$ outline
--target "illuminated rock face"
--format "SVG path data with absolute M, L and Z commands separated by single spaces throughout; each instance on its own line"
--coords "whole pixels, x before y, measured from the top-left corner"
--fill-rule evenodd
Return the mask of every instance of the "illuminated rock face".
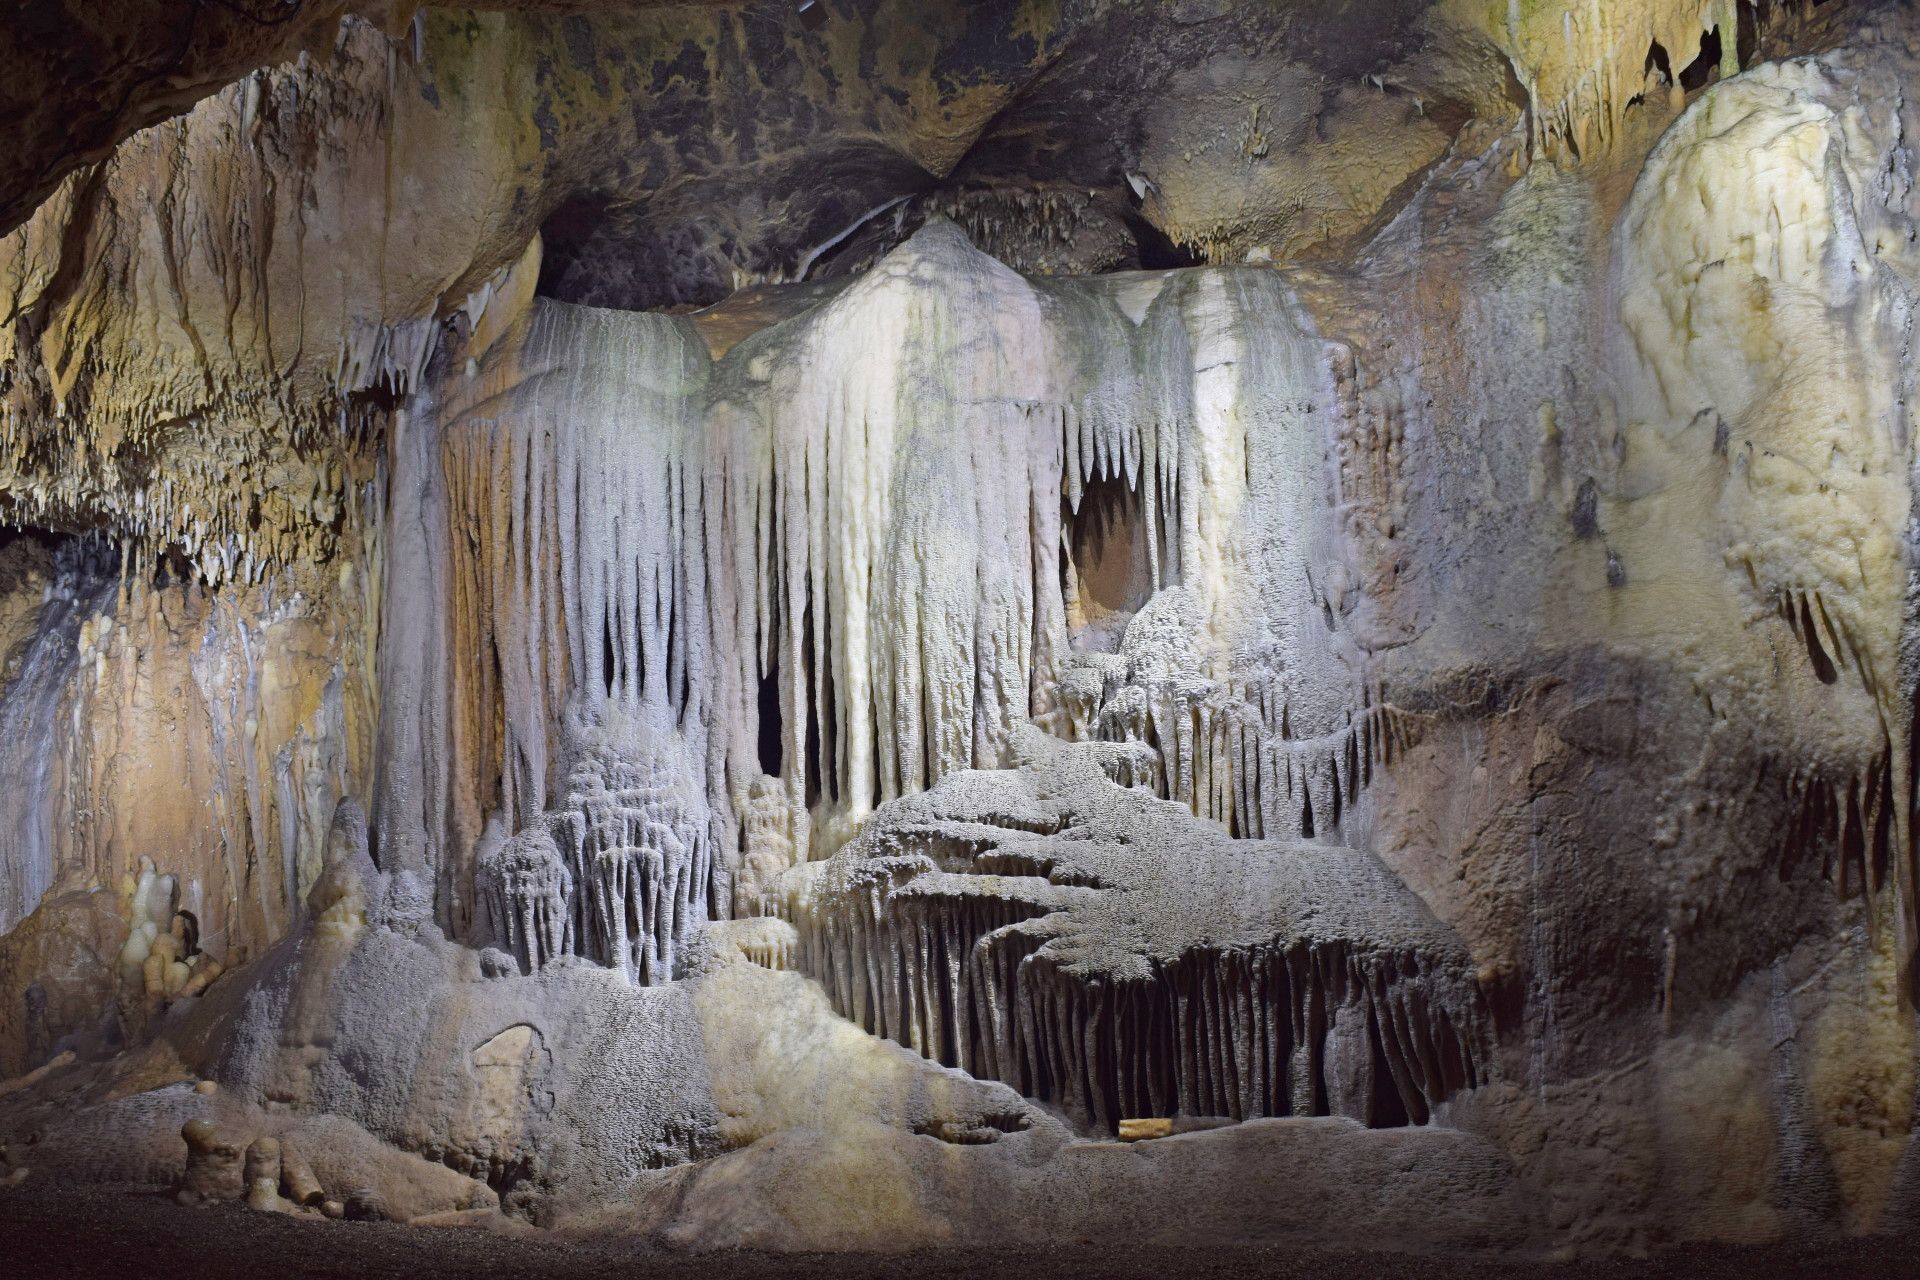
M 826 1248 L 1079 1238 L 1590 1248 L 1901 1225 L 1920 1209 L 1915 1120 L 1912 304 L 1919 289 L 1912 14 L 1867 3 L 1765 13 L 1714 3 L 1589 6 L 1013 6 L 982 27 L 946 6 L 850 5 L 825 32 L 754 39 L 729 8 L 617 15 L 426 12 L 389 33 L 330 13 L 305 59 L 256 73 L 79 169 L 0 245 L 0 511 L 31 529 L 0 546 L 0 1074 L 0 1174 L 149 1182 L 284 1210 L 405 1218 L 495 1214 L 714 1245 Z
M 889 805 L 837 856 L 790 872 L 782 909 L 798 923 L 799 958 L 845 1017 L 952 1067 L 1003 1080 L 1104 1129 L 1141 1116 L 1231 1117 L 1340 1115 L 1372 1126 L 1422 1122 L 1456 1090 L 1476 1084 L 1490 1029 L 1467 950 L 1369 855 L 1335 846 L 1231 840 L 1173 804 L 1132 791 L 1115 794 L 1094 753 L 1033 736 L 1019 768 L 956 774 L 926 794 Z

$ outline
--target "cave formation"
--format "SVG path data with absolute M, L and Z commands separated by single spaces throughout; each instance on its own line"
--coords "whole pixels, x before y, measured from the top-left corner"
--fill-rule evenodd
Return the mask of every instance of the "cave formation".
M 486 0 L 474 9 L 336 0 L 101 6 L 41 0 L 0 21 L 1 98 L 19 154 L 0 192 L 0 1210 L 115 1187 L 162 1194 L 180 1233 L 242 1204 L 324 1234 L 366 1218 L 700 1250 L 856 1251 L 1091 1242 L 1555 1256 L 1890 1235 L 1920 1226 L 1920 1074 L 1914 308 L 1920 296 L 1920 14 L 1897 0 L 1214 1 L 720 0 L 697 4 Z

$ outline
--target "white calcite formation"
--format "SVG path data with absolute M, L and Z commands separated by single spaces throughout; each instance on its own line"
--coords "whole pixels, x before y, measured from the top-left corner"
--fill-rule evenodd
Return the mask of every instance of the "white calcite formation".
M 1915 910 L 1913 834 L 1899 789 L 1911 789 L 1907 624 L 1912 578 L 1903 548 L 1911 521 L 1914 367 L 1906 346 L 1920 289 L 1912 157 L 1889 141 L 1902 135 L 1899 75 L 1886 65 L 1851 56 L 1764 66 L 1706 98 L 1662 139 L 1623 214 L 1619 276 L 1622 360 L 1635 373 L 1624 406 L 1635 470 L 1680 470 L 1687 457 L 1712 459 L 1685 496 L 1650 496 L 1646 523 L 1667 539 L 1681 537 L 1736 576 L 1741 611 L 1777 615 L 1791 638 L 1784 656 L 1819 681 L 1789 699 L 1780 728 L 1794 760 L 1783 783 L 1799 808 L 1798 826 L 1835 832 L 1838 852 L 1828 857 L 1839 887 L 1897 876 L 1908 912 Z M 1701 654 L 1710 679 L 1742 714 L 1765 716 L 1748 673 L 1729 669 L 1726 656 Z M 1691 528 L 1679 532 L 1675 502 L 1688 504 Z
M 1475 1084 L 1490 1043 L 1487 1016 L 1466 948 L 1369 854 L 1334 846 L 1231 841 L 1169 803 L 1116 787 L 1101 772 L 1095 752 L 1031 737 L 1019 769 L 954 774 L 926 794 L 888 806 L 834 857 L 787 873 L 780 910 L 798 926 L 802 967 L 816 974 L 842 1015 L 952 1067 L 1003 1080 L 1109 1130 L 1127 1117 L 1341 1115 L 1368 1124 L 1423 1122 L 1454 1090 Z
M 529 971 L 563 955 L 579 955 L 616 970 L 641 986 L 670 981 L 691 938 L 714 911 L 719 894 L 712 820 L 686 761 L 673 751 L 670 730 L 661 734 L 666 749 L 634 734 L 618 735 L 595 729 L 578 735 L 561 807 L 539 816 L 531 826 L 481 856 L 477 875 L 483 910 L 502 945 Z
M 1270 272 L 1032 284 L 974 251 L 951 225 L 934 225 L 813 313 L 749 339 L 713 362 L 691 321 L 536 303 L 522 339 L 503 339 L 474 373 L 454 376 L 402 455 L 448 474 L 446 493 L 425 493 L 417 544 L 401 550 L 448 590 L 437 599 L 389 578 L 397 619 L 387 643 L 417 630 L 435 645 L 478 643 L 495 660 L 452 681 L 453 692 L 497 709 L 464 727 L 446 723 L 458 701 L 427 709 L 389 776 L 409 800 L 468 786 L 496 795 L 516 828 L 546 805 L 551 749 L 568 715 L 665 723 L 716 814 L 717 848 L 740 851 L 744 815 L 761 810 L 745 855 L 829 853 L 881 802 L 924 789 L 955 770 L 1002 765 L 1015 725 L 1038 722 L 1063 735 L 1102 736 L 1068 705 L 1066 675 L 1146 598 L 1118 600 L 1103 629 L 1087 616 L 1073 524 L 1089 505 L 1129 526 L 1145 591 L 1178 583 L 1192 605 L 1196 666 L 1219 673 L 1194 741 L 1167 718 L 1141 734 L 1162 744 L 1171 792 L 1234 830 L 1312 831 L 1316 789 L 1323 831 L 1337 824 L 1340 789 L 1358 787 L 1355 728 L 1365 719 L 1323 617 L 1330 604 L 1312 553 L 1331 539 L 1319 466 L 1336 410 L 1328 350 L 1299 327 L 1283 283 Z M 392 811 L 387 838 L 463 883 L 457 808 L 445 815 Z M 502 854 L 501 871 L 543 903 L 565 891 L 537 833 Z M 762 716 L 777 717 L 775 786 L 765 786 Z M 454 761 L 442 749 L 462 731 L 481 735 L 472 754 Z
M 95 657 L 100 623 L 94 618 L 113 596 L 113 578 L 101 548 L 73 541 L 59 549 L 39 587 L 41 599 L 32 632 L 0 706 L 0 753 L 6 754 L 5 775 L 15 784 L 0 790 L 0 916 L 0 933 L 6 933 L 27 916 L 52 886 L 58 872 L 56 834 L 61 816 L 55 813 L 57 770 L 67 763 L 53 744 L 59 740 L 60 717 L 81 662 Z M 29 567 L 19 586 L 30 594 L 38 576 Z M 26 560 L 25 548 L 15 547 L 14 559 Z

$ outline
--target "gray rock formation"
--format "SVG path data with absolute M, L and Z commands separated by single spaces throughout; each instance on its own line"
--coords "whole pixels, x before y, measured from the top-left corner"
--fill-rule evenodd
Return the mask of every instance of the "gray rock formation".
M 1477 1084 L 1491 1031 L 1466 947 L 1371 855 L 1330 845 L 1235 841 L 1174 805 L 1113 785 L 1090 752 L 1033 736 L 1025 744 L 1033 754 L 1018 769 L 953 775 L 928 792 L 887 806 L 836 856 L 788 872 L 782 909 L 799 925 L 800 966 L 818 976 L 838 1011 L 863 1026 L 974 1075 L 991 1076 L 1110 1130 L 1126 1117 L 1340 1115 L 1368 1124 L 1424 1123 L 1455 1090 Z

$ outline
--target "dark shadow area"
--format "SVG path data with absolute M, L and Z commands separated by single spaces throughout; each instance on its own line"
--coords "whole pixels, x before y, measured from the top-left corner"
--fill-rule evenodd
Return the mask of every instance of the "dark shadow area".
M 387 1280 L 473 1280 L 477 1277 L 593 1278 L 645 1276 L 652 1280 L 861 1280 L 898 1276 L 922 1280 L 995 1280 L 1042 1275 L 1062 1280 L 1254 1280 L 1353 1276 L 1376 1280 L 1737 1280 L 1912 1276 L 1913 1237 L 1804 1239 L 1763 1246 L 1684 1246 L 1646 1258 L 1537 1261 L 1482 1257 L 1316 1251 L 1295 1246 L 1169 1247 L 1125 1239 L 1066 1241 L 1045 1248 L 949 1249 L 880 1254 L 777 1254 L 742 1250 L 699 1254 L 667 1250 L 637 1240 L 418 1228 L 394 1224 L 297 1220 L 229 1205 L 187 1210 L 149 1189 L 54 1186 L 36 1179 L 20 1190 L 0 1191 L 0 1251 L 14 1280 L 147 1275 L 157 1266 L 187 1266 L 196 1280 L 256 1280 L 265 1273 L 280 1277 L 376 1277 Z
M 1691 93 L 1718 79 L 1722 48 L 1720 31 L 1717 26 L 1702 35 L 1697 57 L 1679 73 L 1679 81 L 1683 89 Z

